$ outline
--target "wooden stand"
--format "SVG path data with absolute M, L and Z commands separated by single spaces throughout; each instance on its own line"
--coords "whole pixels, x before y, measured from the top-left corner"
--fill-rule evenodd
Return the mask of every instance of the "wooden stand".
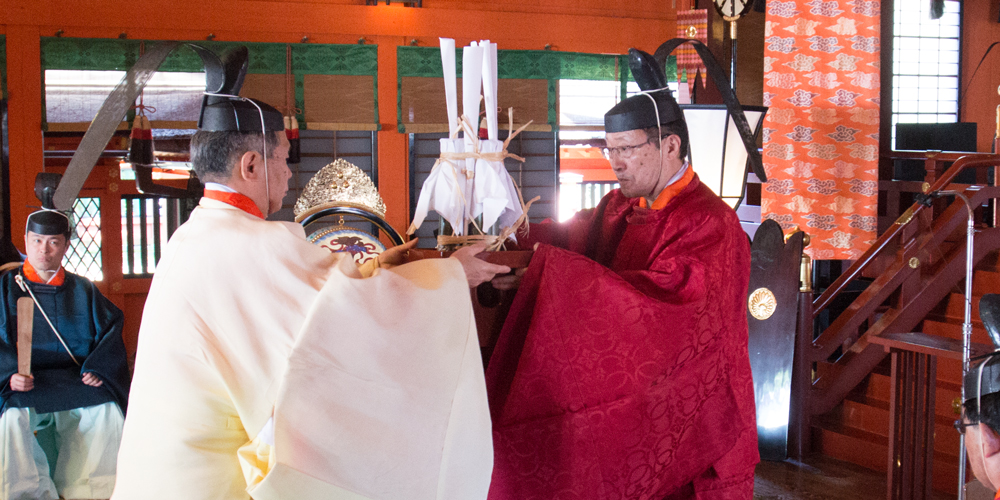
M 891 357 L 891 375 L 887 497 L 891 500 L 925 500 L 931 498 L 931 487 L 934 441 L 936 363 L 938 355 L 962 361 L 962 341 L 953 339 L 947 339 L 922 333 L 896 333 L 873 337 L 870 342 L 882 345 Z M 973 354 L 990 350 L 982 345 L 973 345 Z

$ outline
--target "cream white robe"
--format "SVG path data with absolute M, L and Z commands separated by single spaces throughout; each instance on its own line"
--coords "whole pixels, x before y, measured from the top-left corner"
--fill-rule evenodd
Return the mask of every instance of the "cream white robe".
M 119 460 L 115 499 L 246 499 L 249 492 L 258 500 L 284 498 L 307 499 L 466 499 L 485 498 L 492 467 L 492 443 L 482 367 L 468 290 L 461 266 L 451 258 L 420 261 L 362 279 L 351 258 L 332 254 L 307 242 L 299 225 L 259 220 L 221 202 L 205 199 L 172 237 L 157 268 L 142 319 L 135 370 Z M 274 415 L 274 448 L 251 441 Z M 236 450 L 245 445 L 242 465 Z

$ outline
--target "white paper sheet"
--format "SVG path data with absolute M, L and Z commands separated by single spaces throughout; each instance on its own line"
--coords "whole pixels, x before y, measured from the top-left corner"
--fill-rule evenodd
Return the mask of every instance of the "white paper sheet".
M 477 136 L 479 125 L 479 114 L 481 99 L 482 69 L 483 48 L 473 43 L 469 46 L 463 48 L 463 115 L 469 126 L 472 134 Z M 466 168 L 474 178 L 476 161 L 475 159 L 466 159 Z M 473 139 L 466 131 L 465 144 L 465 151 L 469 152 L 473 151 Z M 473 187 L 471 181 L 466 184 L 465 194 L 467 199 L 471 199 Z
M 444 80 L 446 103 L 449 127 L 450 137 L 454 138 L 459 130 L 458 120 L 457 97 L 457 79 L 455 63 L 455 43 L 454 39 L 448 38 L 439 38 Z
M 482 70 L 482 77 L 483 93 L 485 104 L 486 118 L 488 133 L 488 139 L 493 140 L 498 140 L 497 95 L 498 78 L 497 71 L 497 44 L 485 40 L 480 42 L 480 46 L 484 50 Z

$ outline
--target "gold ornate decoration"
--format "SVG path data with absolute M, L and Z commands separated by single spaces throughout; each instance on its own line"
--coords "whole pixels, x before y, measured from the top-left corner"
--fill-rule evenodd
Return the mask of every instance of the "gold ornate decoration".
M 920 261 L 917 257 L 913 257 L 909 259 L 908 264 L 910 268 L 915 269 L 919 267 L 920 265 Z
M 915 212 L 913 208 L 914 207 L 910 207 L 896 220 L 895 225 L 905 225 L 909 223 L 913 219 Z
M 698 33 L 698 29 L 695 25 L 691 25 L 687 27 L 686 32 L 688 38 L 693 39 L 697 38 Z
M 359 168 L 343 159 L 338 159 L 324 167 L 309 180 L 294 207 L 295 221 L 300 222 L 309 216 L 326 208 L 344 206 L 362 209 L 374 214 L 383 219 L 385 218 L 386 208 L 371 179 Z
M 777 305 L 776 299 L 773 293 L 767 288 L 762 287 L 755 290 L 750 296 L 748 302 L 748 308 L 752 316 L 759 320 L 767 320 L 774 312 Z

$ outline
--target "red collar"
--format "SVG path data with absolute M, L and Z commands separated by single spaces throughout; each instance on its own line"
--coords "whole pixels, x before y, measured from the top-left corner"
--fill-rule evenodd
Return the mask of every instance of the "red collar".
M 47 282 L 39 276 L 37 272 L 30 263 L 29 261 L 25 260 L 23 264 L 23 270 L 25 278 L 32 282 L 42 284 L 46 284 L 54 286 L 60 286 L 64 283 L 65 277 L 65 271 L 60 265 L 60 267 L 52 279 Z
M 261 219 L 265 219 L 265 217 L 254 202 L 248 197 L 240 193 L 234 193 L 205 189 L 203 197 L 226 203 Z

